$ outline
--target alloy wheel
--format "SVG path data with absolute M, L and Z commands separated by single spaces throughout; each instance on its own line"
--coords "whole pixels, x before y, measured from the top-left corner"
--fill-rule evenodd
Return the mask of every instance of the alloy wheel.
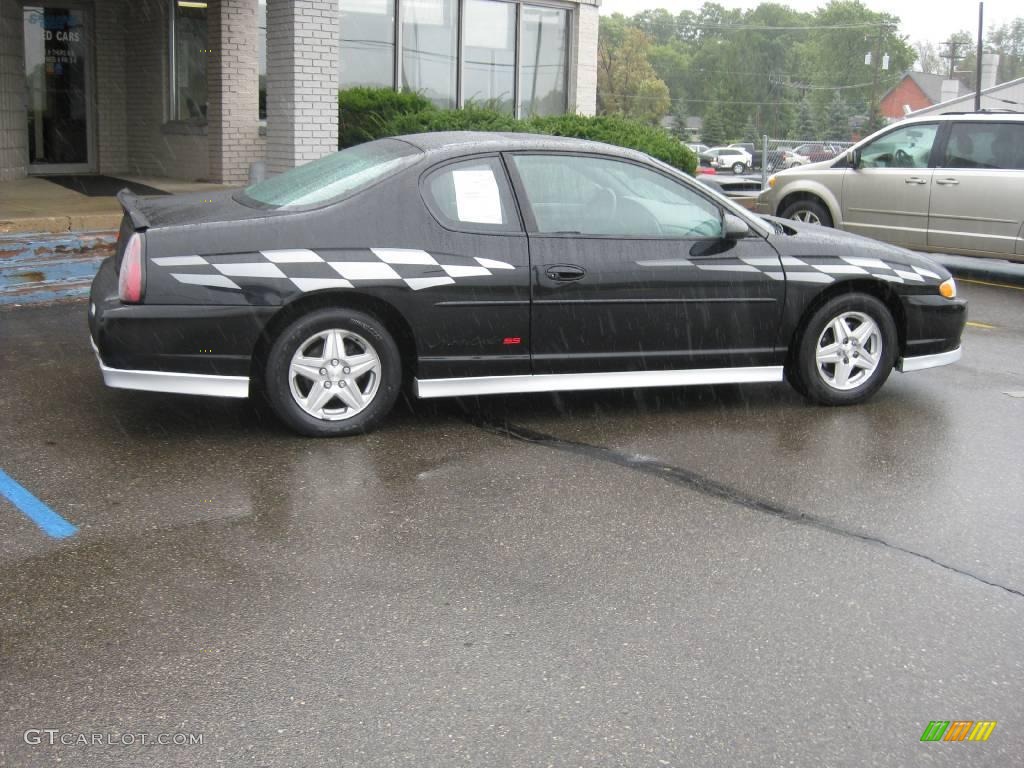
M 376 396 L 381 380 L 381 362 L 377 351 L 363 336 L 344 329 L 327 329 L 314 334 L 298 346 L 289 366 L 289 385 L 292 397 L 300 408 L 314 418 L 330 421 L 349 419 L 367 408 Z
M 819 336 L 815 351 L 816 368 L 819 376 L 829 387 L 841 391 L 848 391 L 860 387 L 874 374 L 883 356 L 883 339 L 881 330 L 875 321 L 864 312 L 843 312 L 830 321 Z
M 791 215 L 791 219 L 806 223 L 820 225 L 821 221 L 817 214 L 810 210 L 806 209 L 802 209 L 795 212 Z

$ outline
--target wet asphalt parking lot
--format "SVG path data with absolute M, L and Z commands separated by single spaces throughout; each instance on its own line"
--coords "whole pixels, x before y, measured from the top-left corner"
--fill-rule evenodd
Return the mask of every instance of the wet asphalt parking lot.
M 272 421 L 259 422 L 249 404 L 104 389 L 88 343 L 84 303 L 0 311 L 0 469 L 78 529 L 70 538 L 52 538 L 7 500 L 0 503 L 0 766 L 252 765 L 687 766 L 1019 765 L 1024 751 L 1024 290 L 959 283 L 971 303 L 964 359 L 955 366 L 893 377 L 869 404 L 840 410 L 809 406 L 784 384 L 439 401 L 400 406 L 379 432 L 355 439 L 319 441 L 295 437 Z M 998 720 L 988 742 L 920 743 L 931 720 Z M 142 745 L 162 734 L 201 735 L 202 744 Z

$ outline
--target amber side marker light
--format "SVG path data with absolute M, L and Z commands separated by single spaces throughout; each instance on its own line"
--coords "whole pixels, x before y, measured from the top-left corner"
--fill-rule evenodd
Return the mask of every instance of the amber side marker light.
M 939 285 L 939 291 L 942 296 L 949 299 L 955 298 L 956 294 L 956 286 L 953 278 L 950 278 Z

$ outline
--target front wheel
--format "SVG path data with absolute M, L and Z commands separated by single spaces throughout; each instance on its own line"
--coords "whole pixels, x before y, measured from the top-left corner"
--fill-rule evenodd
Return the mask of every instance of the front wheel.
M 746 171 L 746 167 L 744 163 L 740 162 L 737 162 L 732 165 L 732 170 L 735 175 L 740 175 Z
M 383 325 L 372 316 L 355 310 L 330 308 L 317 310 L 296 319 L 278 335 L 267 356 L 264 380 L 266 397 L 277 416 L 297 433 L 316 437 L 344 436 L 372 431 L 391 409 L 401 386 L 401 360 L 396 344 Z
M 834 406 L 860 403 L 872 396 L 884 383 L 891 372 L 896 354 L 897 334 L 892 316 L 883 303 L 873 296 L 855 293 L 833 298 L 816 311 L 807 322 L 800 336 L 788 370 L 790 381 L 797 390 L 819 404 Z
M 787 206 L 780 215 L 783 218 L 829 227 L 833 227 L 833 220 L 827 208 L 817 200 L 804 198 L 797 200 Z

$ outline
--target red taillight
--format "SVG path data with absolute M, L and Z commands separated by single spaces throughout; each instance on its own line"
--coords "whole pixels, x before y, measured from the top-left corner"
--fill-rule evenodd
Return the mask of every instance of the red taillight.
M 127 303 L 137 303 L 141 301 L 143 289 L 142 258 L 142 242 L 140 234 L 136 233 L 131 235 L 125 248 L 120 269 L 118 287 L 120 301 Z

